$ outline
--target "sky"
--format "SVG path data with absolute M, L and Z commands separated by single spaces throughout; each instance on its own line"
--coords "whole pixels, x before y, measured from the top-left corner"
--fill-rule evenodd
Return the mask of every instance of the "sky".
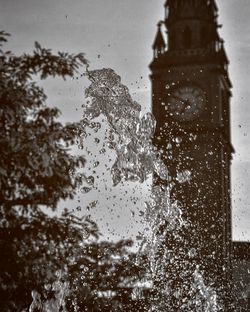
M 38 41 L 42 46 L 50 48 L 54 51 L 84 52 L 91 65 L 91 69 L 111 67 L 122 77 L 122 82 L 128 86 L 133 97 L 142 105 L 143 111 L 150 111 L 151 99 L 151 94 L 148 65 L 152 59 L 152 45 L 156 30 L 156 24 L 164 17 L 163 0 L 31 0 L 0 0 L 0 28 L 12 34 L 6 47 L 16 53 L 31 52 L 34 46 L 34 41 Z M 250 68 L 250 0 L 218 0 L 219 14 L 219 23 L 223 25 L 220 30 L 230 62 L 229 72 L 233 87 L 233 97 L 231 102 L 232 130 L 232 142 L 236 152 L 233 157 L 232 168 L 232 175 L 233 239 L 238 240 L 250 240 L 250 146 L 249 142 L 250 130 L 250 107 L 249 103 L 250 93 L 250 80 L 249 76 Z M 150 181 L 142 185 L 123 185 L 114 189 L 111 185 L 111 181 L 104 172 L 110 170 L 103 165 L 95 172 L 95 176 L 101 175 L 97 182 L 96 190 L 90 194 L 79 196 L 70 206 L 84 205 L 82 213 L 89 213 L 97 220 L 105 237 L 113 238 L 131 236 L 144 226 L 138 221 L 143 207 L 143 202 L 147 197 L 147 192 L 150 186 Z M 87 85 L 87 81 L 82 79 L 63 82 L 57 79 L 50 79 L 42 83 L 48 96 L 49 105 L 59 107 L 62 112 L 61 120 L 66 121 L 78 120 L 81 115 L 81 106 L 84 101 L 84 89 Z M 83 152 L 90 155 L 96 153 L 93 143 L 89 137 L 88 149 Z M 111 152 L 102 157 L 102 164 L 109 159 L 115 159 Z M 100 201 L 95 207 L 89 208 L 89 202 L 96 198 Z M 89 168 L 93 160 L 89 159 Z

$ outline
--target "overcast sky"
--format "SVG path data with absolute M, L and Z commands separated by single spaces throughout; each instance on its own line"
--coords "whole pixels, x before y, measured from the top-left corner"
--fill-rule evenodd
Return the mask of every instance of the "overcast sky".
M 143 107 L 145 111 L 150 109 L 150 86 L 148 65 L 152 58 L 151 46 L 155 35 L 157 22 L 163 18 L 163 0 L 0 0 L 0 28 L 12 34 L 7 47 L 16 53 L 31 52 L 35 40 L 43 46 L 51 48 L 55 51 L 84 52 L 94 68 L 112 67 L 122 78 L 123 83 L 129 87 L 133 96 Z M 232 112 L 232 141 L 236 151 L 232 167 L 233 213 L 234 240 L 250 240 L 250 146 L 249 142 L 250 130 L 250 81 L 249 77 L 250 67 L 250 0 L 219 0 L 219 22 L 224 27 L 219 31 L 225 41 L 225 45 L 230 61 L 230 75 L 233 85 Z M 66 83 L 56 80 L 50 80 L 45 86 L 51 105 L 56 105 L 61 109 L 63 120 L 71 121 L 79 118 L 80 105 L 83 101 L 83 88 L 86 81 L 80 80 L 76 82 L 70 81 Z M 134 212 L 129 208 L 125 214 L 116 194 L 123 194 L 124 199 L 127 195 L 128 206 L 133 197 L 143 197 L 147 186 L 138 187 L 136 191 L 130 186 L 131 192 L 128 196 L 125 190 L 117 189 L 109 192 L 109 196 L 103 195 L 106 199 L 106 207 L 114 205 L 116 212 L 113 218 L 105 228 L 108 211 L 103 208 L 101 217 L 99 205 L 91 211 L 105 227 L 101 228 L 105 234 L 112 232 L 113 238 L 117 233 L 117 229 L 124 223 L 129 225 L 123 235 L 130 235 L 134 217 Z

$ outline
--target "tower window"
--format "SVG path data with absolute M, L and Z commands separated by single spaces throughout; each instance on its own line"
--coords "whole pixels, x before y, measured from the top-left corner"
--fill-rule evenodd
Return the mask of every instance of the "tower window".
M 186 26 L 183 32 L 183 44 L 185 48 L 190 48 L 191 46 L 192 41 L 191 38 L 191 32 L 189 27 L 187 26 Z

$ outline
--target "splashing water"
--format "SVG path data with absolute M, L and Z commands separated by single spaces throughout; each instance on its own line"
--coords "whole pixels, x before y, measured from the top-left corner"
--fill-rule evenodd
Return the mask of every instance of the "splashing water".
M 56 312 L 60 311 L 63 312 L 67 312 L 65 300 L 66 295 L 67 295 L 69 290 L 68 287 L 69 286 L 67 282 L 62 281 L 63 273 L 61 270 L 56 273 L 57 279 L 52 285 L 47 285 L 45 286 L 46 290 L 51 292 L 52 294 L 53 292 L 53 298 L 48 298 L 46 299 L 42 298 L 41 294 L 34 290 L 32 292 L 32 298 L 33 300 L 29 308 L 29 312 Z
M 178 311 L 201 311 L 214 312 L 219 311 L 216 294 L 212 287 L 206 286 L 203 280 L 202 275 L 195 260 L 195 250 L 191 250 L 186 241 L 189 234 L 190 224 L 183 219 L 181 202 L 172 202 L 170 194 L 174 184 L 170 184 L 168 169 L 160 158 L 160 154 L 153 145 L 151 140 L 154 134 L 156 122 L 151 112 L 141 116 L 141 108 L 139 104 L 132 100 L 127 87 L 121 84 L 121 79 L 111 68 L 87 72 L 91 83 L 86 91 L 86 95 L 89 99 L 88 104 L 84 112 L 84 116 L 88 121 L 103 114 L 108 121 L 112 135 L 117 139 L 111 143 L 116 152 L 116 160 L 112 168 L 113 185 L 116 185 L 124 179 L 126 180 L 143 182 L 150 175 L 156 174 L 165 182 L 165 186 L 154 186 L 152 190 L 151 199 L 146 205 L 145 218 L 151 229 L 150 235 L 146 237 L 142 250 L 146 251 L 148 261 L 149 275 L 153 282 L 153 289 L 157 291 L 153 301 L 151 311 Z M 177 173 L 177 179 L 178 183 L 190 182 L 191 176 L 189 170 Z
M 102 125 L 94 119 L 103 115 L 109 126 L 108 142 L 107 147 L 115 151 L 116 158 L 111 171 L 114 187 L 124 180 L 144 182 L 149 176 L 158 175 L 165 184 L 161 186 L 155 185 L 152 189 L 151 199 L 146 204 L 146 208 L 143 214 L 150 229 L 150 234 L 146 236 L 138 257 L 140 263 L 142 254 L 146 254 L 148 271 L 147 280 L 152 283 L 151 311 L 199 311 L 214 312 L 219 311 L 216 294 L 212 287 L 205 285 L 203 278 L 195 259 L 195 250 L 189 248 L 186 240 L 189 234 L 190 224 L 183 219 L 181 203 L 172 201 L 170 194 L 175 184 L 171 184 L 168 169 L 160 157 L 160 152 L 156 150 L 151 140 L 154 134 L 156 122 L 151 112 L 141 116 L 141 106 L 131 98 L 128 88 L 121 83 L 121 78 L 111 69 L 103 69 L 86 72 L 91 84 L 86 90 L 87 104 L 84 110 L 81 131 L 79 131 L 79 145 L 80 149 L 87 132 L 86 127 L 98 132 Z M 40 294 L 33 292 L 33 300 L 29 311 L 33 312 L 38 307 L 47 304 L 46 309 L 50 312 L 55 311 L 51 302 L 43 303 Z M 68 285 L 56 284 L 60 289 L 57 294 L 56 301 L 52 304 L 60 304 L 63 310 L 63 300 Z M 191 180 L 190 172 L 178 172 L 177 180 L 180 184 Z M 89 186 L 93 186 L 95 182 L 92 176 L 85 179 Z M 83 187 L 85 193 L 90 191 L 91 187 Z M 100 163 L 95 163 L 96 167 Z
M 191 224 L 184 220 L 182 213 L 182 207 L 180 202 L 171 200 L 170 193 L 175 184 L 169 184 L 164 186 L 154 186 L 152 190 L 151 201 L 146 203 L 146 218 L 151 230 L 151 234 L 144 243 L 141 249 L 142 254 L 146 255 L 149 262 L 144 265 L 148 265 L 148 272 L 153 282 L 152 293 L 152 302 L 151 311 L 183 311 L 214 312 L 219 311 L 216 294 L 213 288 L 205 285 L 202 274 L 196 261 L 196 250 L 190 247 L 188 239 L 192 234 L 191 229 Z M 140 253 L 137 260 L 140 262 Z
M 86 95 L 89 99 L 88 104 L 84 111 L 85 120 L 89 120 L 100 116 L 101 114 L 105 116 L 110 128 L 110 136 L 116 135 L 116 140 L 112 142 L 112 147 L 115 151 L 117 157 L 112 169 L 113 184 L 116 185 L 123 179 L 131 181 L 135 181 L 144 182 L 151 173 L 155 172 L 165 181 L 168 176 L 168 171 L 166 167 L 159 157 L 157 151 L 149 139 L 153 136 L 156 122 L 152 114 L 148 113 L 140 118 L 141 107 L 137 102 L 133 101 L 129 93 L 128 88 L 121 84 L 121 78 L 111 69 L 104 69 L 88 72 L 88 77 L 92 83 L 86 90 Z

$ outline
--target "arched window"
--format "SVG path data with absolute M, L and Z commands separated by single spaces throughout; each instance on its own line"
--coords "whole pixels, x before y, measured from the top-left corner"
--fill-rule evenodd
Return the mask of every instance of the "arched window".
M 186 26 L 183 32 L 183 44 L 185 48 L 190 48 L 191 46 L 192 41 L 190 28 L 187 26 Z

